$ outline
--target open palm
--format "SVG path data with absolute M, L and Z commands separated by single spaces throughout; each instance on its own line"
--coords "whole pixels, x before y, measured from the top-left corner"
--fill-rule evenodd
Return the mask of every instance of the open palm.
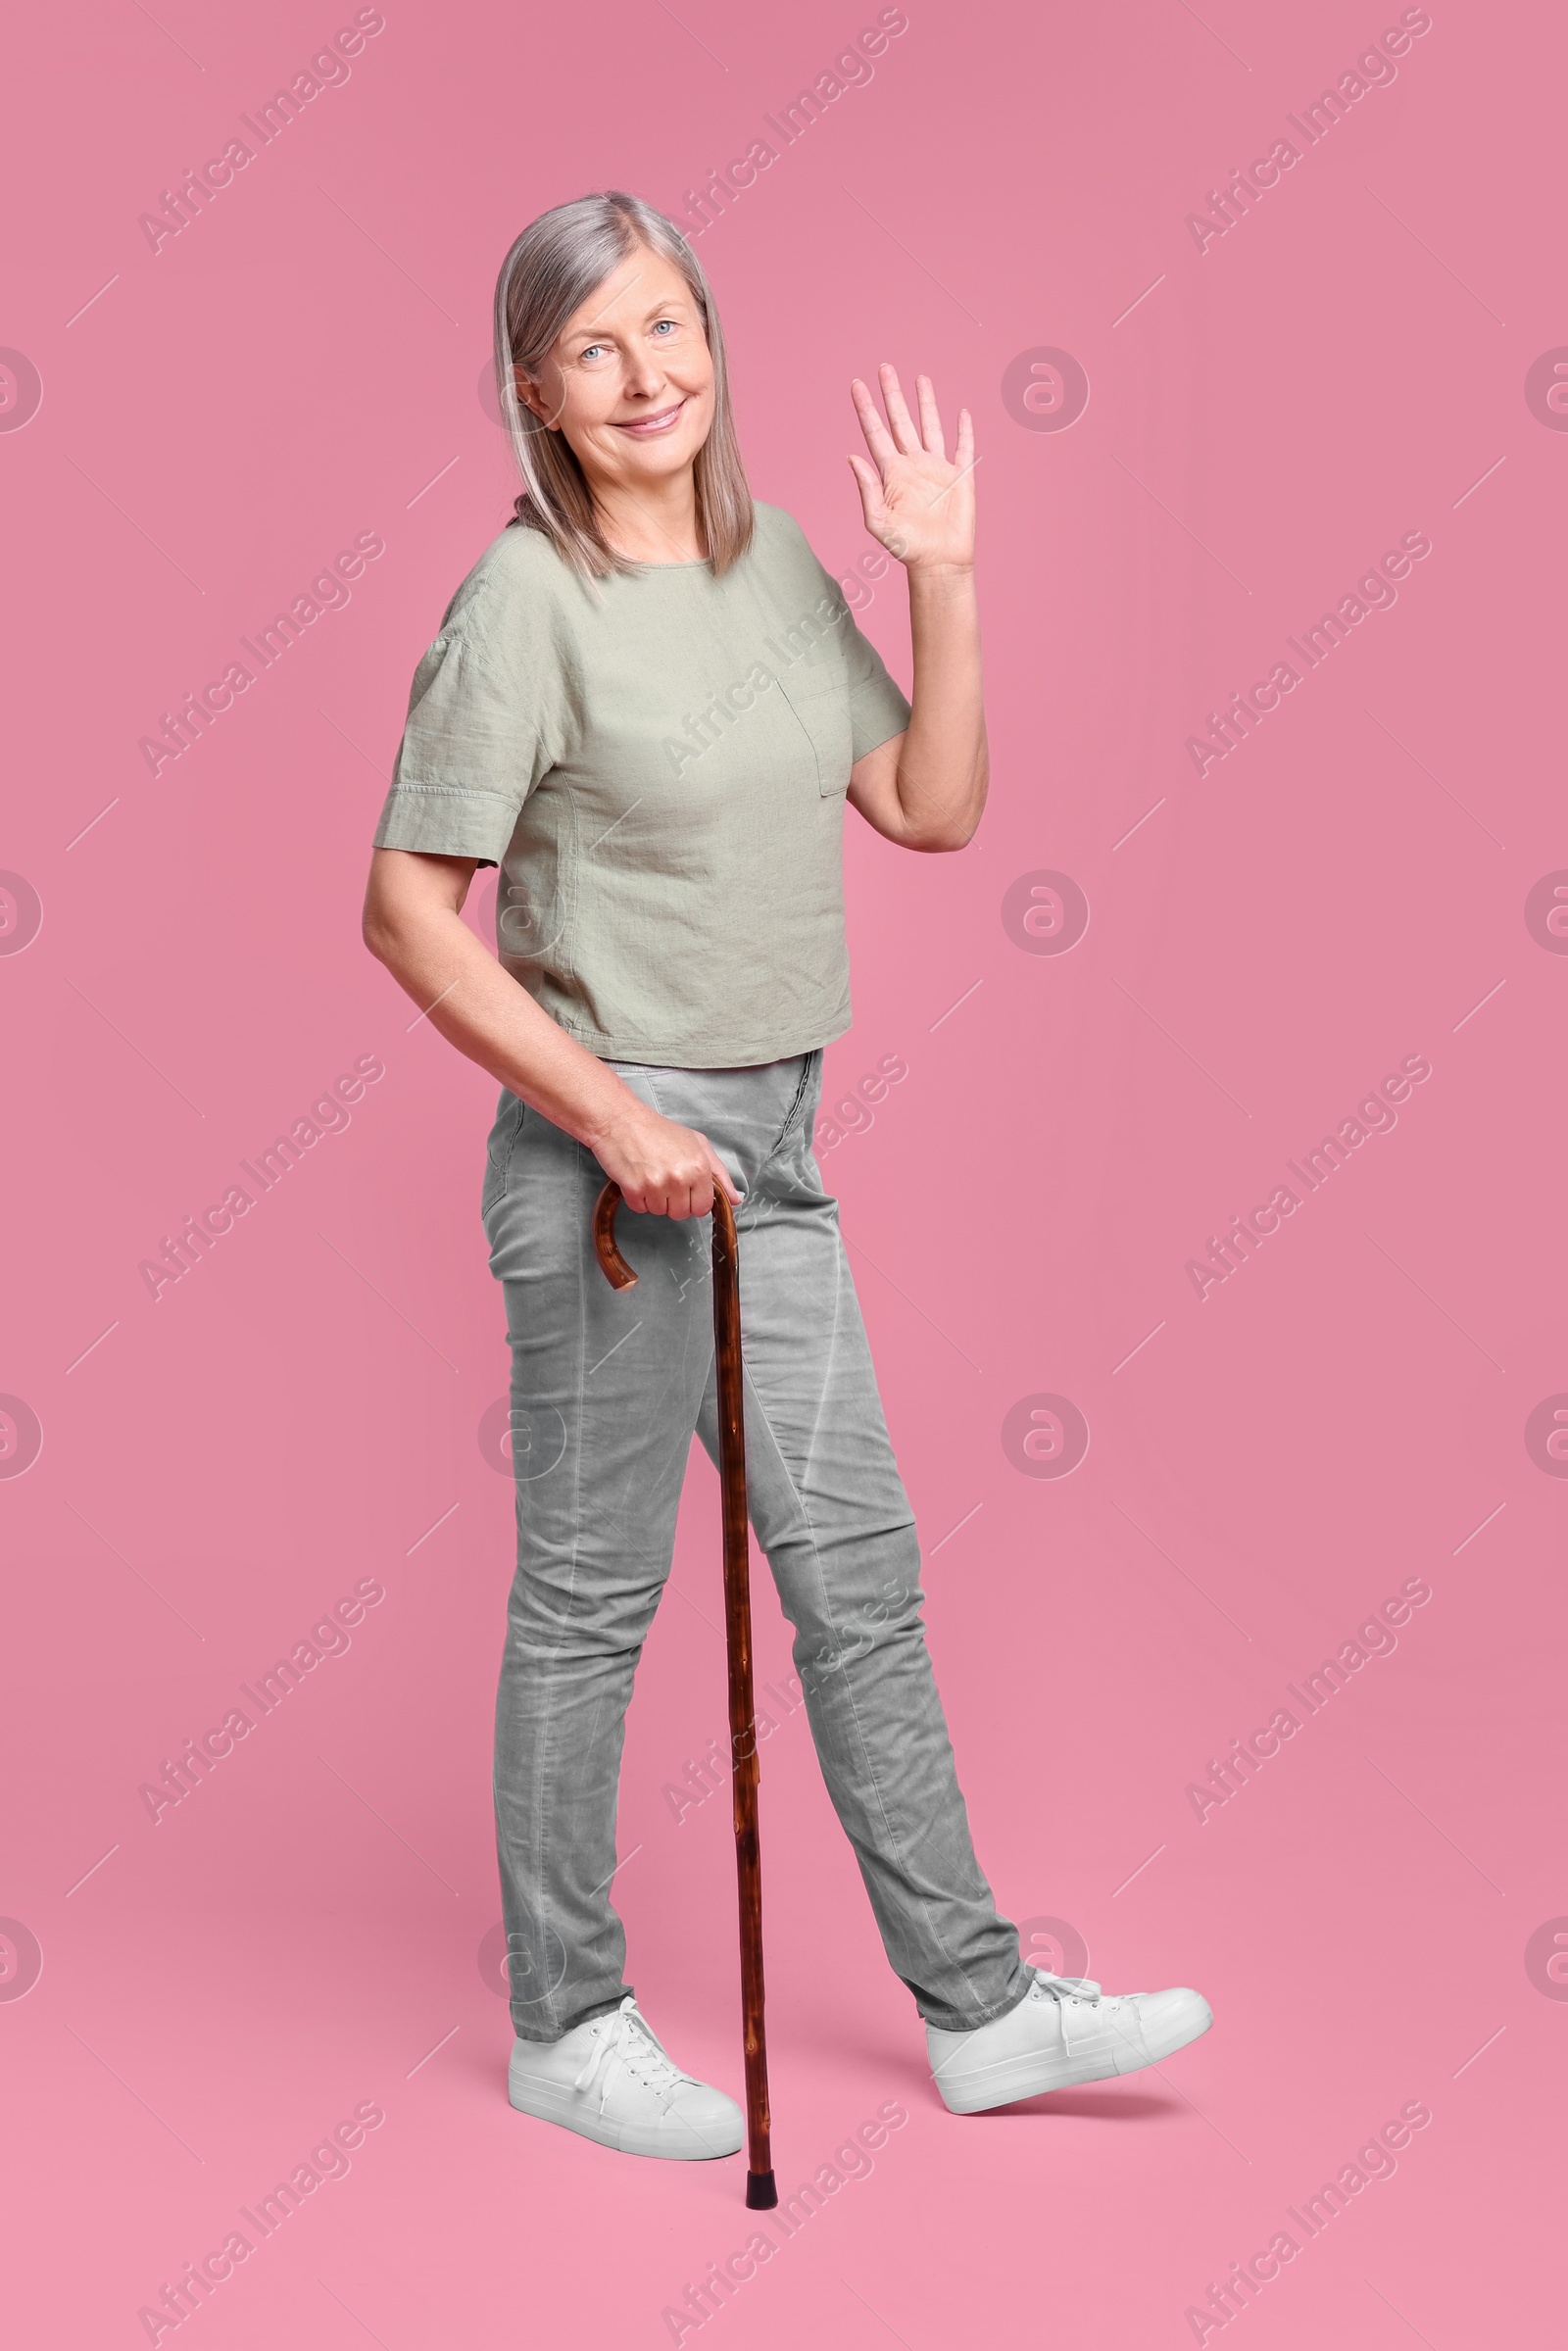
M 973 427 L 969 412 L 960 408 L 954 462 L 947 459 L 942 425 L 930 377 L 917 375 L 918 430 L 906 405 L 894 367 L 884 362 L 878 371 L 887 415 L 885 424 L 867 386 L 857 377 L 850 387 L 872 462 L 854 454 L 848 459 L 858 484 L 866 529 L 899 560 L 910 566 L 967 568 L 973 565 L 975 526 Z

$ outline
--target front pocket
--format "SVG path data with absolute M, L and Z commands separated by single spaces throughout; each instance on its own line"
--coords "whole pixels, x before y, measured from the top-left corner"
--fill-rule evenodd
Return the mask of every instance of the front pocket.
M 512 1151 L 520 1127 L 525 1107 L 521 1100 L 507 1090 L 503 1095 L 488 1142 L 486 1166 L 481 1200 L 481 1219 L 488 1217 L 492 1210 L 506 1196 Z
M 801 666 L 781 676 L 779 683 L 791 707 L 811 743 L 816 761 L 820 794 L 825 797 L 846 795 L 853 761 L 853 737 L 848 683 L 838 662 L 820 667 Z

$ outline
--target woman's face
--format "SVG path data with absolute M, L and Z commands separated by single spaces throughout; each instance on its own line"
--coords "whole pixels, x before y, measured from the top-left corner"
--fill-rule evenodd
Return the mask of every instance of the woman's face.
M 708 436 L 713 414 L 713 369 L 699 311 L 682 273 L 662 256 L 639 244 L 568 320 L 536 381 L 516 373 L 518 398 L 568 440 L 591 485 L 634 487 L 689 468 Z

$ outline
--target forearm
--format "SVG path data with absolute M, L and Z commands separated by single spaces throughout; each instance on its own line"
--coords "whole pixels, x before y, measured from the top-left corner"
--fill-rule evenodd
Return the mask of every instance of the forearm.
M 505 969 L 453 909 L 427 907 L 403 920 L 387 915 L 367 927 L 367 945 L 445 1039 L 545 1117 L 596 1151 L 640 1105 L 615 1074 L 592 1053 L 569 1037 Z
M 899 759 L 896 783 L 909 846 L 937 850 L 960 848 L 972 837 L 984 806 L 989 774 L 977 596 L 972 566 L 908 565 L 913 670 L 910 718 Z

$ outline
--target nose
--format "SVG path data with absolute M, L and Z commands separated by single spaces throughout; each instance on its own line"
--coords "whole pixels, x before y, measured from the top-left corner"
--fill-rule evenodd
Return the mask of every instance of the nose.
M 633 347 L 626 360 L 622 382 L 623 395 L 632 398 L 652 398 L 663 388 L 665 378 L 653 354 L 645 348 Z

